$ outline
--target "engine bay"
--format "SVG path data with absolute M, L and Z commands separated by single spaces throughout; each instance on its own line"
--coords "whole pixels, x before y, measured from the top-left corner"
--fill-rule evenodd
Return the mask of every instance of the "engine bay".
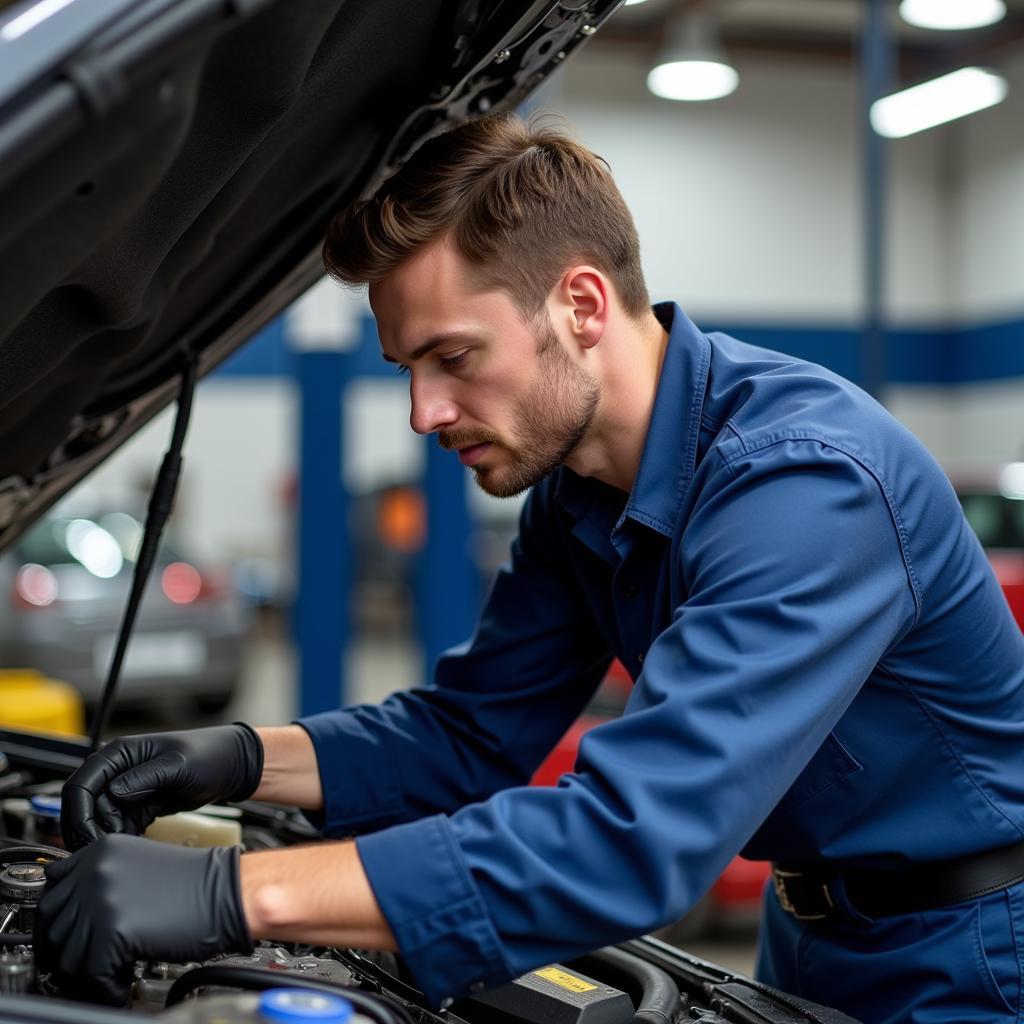
M 349 1020 L 356 1024 L 615 1024 L 698 1021 L 708 1024 L 856 1024 L 842 1014 L 809 1004 L 690 955 L 657 939 L 645 938 L 603 949 L 569 963 L 546 965 L 496 989 L 479 993 L 444 1008 L 429 1007 L 395 954 L 260 941 L 251 955 L 224 955 L 199 963 L 136 962 L 130 1007 L 113 1008 L 84 1003 L 76 992 L 63 990 L 35 963 L 31 941 L 35 910 L 45 888 L 44 864 L 69 855 L 61 847 L 58 798 L 65 778 L 81 760 L 85 748 L 81 743 L 0 730 L 0 1024 L 24 1022 L 102 1024 L 155 1018 L 166 1023 L 289 1020 Z M 246 850 L 267 849 L 315 840 L 318 834 L 299 811 L 248 801 L 236 806 L 208 809 L 209 828 L 223 830 Z M 197 846 L 206 823 L 179 829 L 177 841 Z M 345 1014 L 331 1016 L 341 997 Z

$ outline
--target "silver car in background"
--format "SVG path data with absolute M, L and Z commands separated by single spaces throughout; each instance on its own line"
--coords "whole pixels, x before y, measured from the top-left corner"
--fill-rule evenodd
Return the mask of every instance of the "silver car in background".
M 0 618 L 0 668 L 32 668 L 73 685 L 90 705 L 101 696 L 131 582 L 134 562 L 143 531 L 139 519 L 123 510 L 108 509 L 82 514 L 59 510 L 23 536 L 13 549 L 0 557 L 0 598 L 7 606 Z M 218 712 L 231 701 L 240 672 L 244 643 L 250 627 L 250 617 L 227 573 L 201 566 L 171 539 L 164 541 L 145 594 L 124 663 L 119 691 L 125 700 L 161 696 L 193 698 L 202 712 Z

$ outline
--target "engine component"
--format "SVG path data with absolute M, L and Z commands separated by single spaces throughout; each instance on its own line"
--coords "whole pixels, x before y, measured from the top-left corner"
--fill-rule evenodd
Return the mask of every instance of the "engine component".
M 6 995 L 15 994 L 23 994 L 30 991 L 35 980 L 35 967 L 31 957 L 26 951 L 0 952 L 0 994 Z
M 350 970 L 336 960 L 310 955 L 293 955 L 277 944 L 261 944 L 249 955 L 232 955 L 207 961 L 206 966 L 214 967 L 266 969 L 276 977 L 275 983 L 302 985 L 307 978 L 341 987 L 356 986 L 356 980 Z M 160 962 L 138 964 L 133 988 L 133 1002 L 141 1008 L 157 1008 L 166 1005 L 169 993 L 179 978 L 204 965 L 196 963 L 172 964 Z
M 285 1024 L 373 1024 L 373 1019 L 355 1011 L 351 1002 L 344 997 L 298 988 L 268 989 L 260 994 L 250 993 L 209 997 L 201 1001 L 189 1001 L 164 1014 L 160 1019 L 167 1024 L 219 1024 L 224 1021 L 258 1024 L 273 1022 Z
M 620 949 L 608 946 L 570 964 L 571 968 L 590 972 L 602 978 L 606 983 L 620 987 L 629 994 L 636 1007 L 635 1022 L 658 1021 L 674 1021 L 683 1014 L 687 1000 L 681 992 L 679 987 L 666 972 Z
M 235 955 L 208 962 L 212 966 L 229 966 L 266 968 L 280 975 L 285 972 L 342 986 L 356 986 L 356 980 L 351 970 L 336 960 L 312 955 L 293 955 L 280 946 L 271 944 L 259 945 L 250 956 Z M 293 983 L 302 984 L 297 977 Z
M 6 945 L 15 942 L 28 943 L 34 921 L 36 907 L 43 894 L 46 882 L 43 866 L 49 861 L 67 856 L 65 851 L 46 846 L 17 846 L 0 851 L 0 939 L 7 939 Z
M 45 884 L 45 875 L 41 864 L 18 863 L 9 865 L 0 870 L 0 897 L 6 905 L 3 916 L 0 920 L 0 931 L 10 930 L 27 934 L 32 931 L 36 906 L 42 895 Z
M 168 993 L 176 980 L 201 964 L 195 963 L 173 964 L 162 962 L 141 962 L 136 964 L 132 995 L 133 1006 L 142 1009 L 155 1011 L 165 1005 Z
M 455 1012 L 471 1023 L 494 1024 L 498 1021 L 514 1021 L 526 1024 L 631 1024 L 634 1018 L 634 1005 L 626 993 L 557 963 L 529 973 L 507 984 L 464 1000 L 454 1007 Z
M 261 992 L 278 987 L 279 981 L 267 970 L 218 964 L 198 968 L 182 976 L 172 987 L 167 1000 L 168 1008 L 179 1005 L 192 993 L 200 989 L 231 987 Z M 404 1005 L 384 994 L 377 995 L 311 978 L 304 980 L 301 987 L 306 990 L 336 996 L 340 995 L 352 1005 L 373 1024 L 414 1024 L 414 1017 Z

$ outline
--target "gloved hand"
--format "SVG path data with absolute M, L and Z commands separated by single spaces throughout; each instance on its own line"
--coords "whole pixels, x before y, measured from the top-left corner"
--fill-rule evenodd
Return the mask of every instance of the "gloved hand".
M 225 951 L 251 953 L 253 946 L 241 902 L 238 848 L 189 849 L 131 836 L 108 835 L 70 857 L 45 865 L 47 888 L 36 910 L 34 933 L 34 953 L 38 969 L 51 972 L 51 980 L 67 995 L 123 1006 L 130 1000 L 134 962 L 140 958 L 173 962 L 200 961 Z
M 245 800 L 258 788 L 262 775 L 264 754 L 262 742 L 251 726 L 238 723 L 191 730 L 124 737 L 110 743 L 88 758 L 63 786 L 61 822 L 65 846 L 73 851 L 109 832 L 142 833 L 157 816 L 194 809 L 216 800 Z

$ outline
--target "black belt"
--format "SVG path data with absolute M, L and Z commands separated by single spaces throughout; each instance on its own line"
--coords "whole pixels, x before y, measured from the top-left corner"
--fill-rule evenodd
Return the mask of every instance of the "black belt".
M 1024 841 L 1011 846 L 941 861 L 923 862 L 893 870 L 829 867 L 819 863 L 811 865 L 773 865 L 772 880 L 782 908 L 800 920 L 838 920 L 847 917 L 836 895 L 841 884 L 847 902 L 858 912 L 873 919 L 929 910 L 964 902 L 1004 889 L 1024 880 Z

